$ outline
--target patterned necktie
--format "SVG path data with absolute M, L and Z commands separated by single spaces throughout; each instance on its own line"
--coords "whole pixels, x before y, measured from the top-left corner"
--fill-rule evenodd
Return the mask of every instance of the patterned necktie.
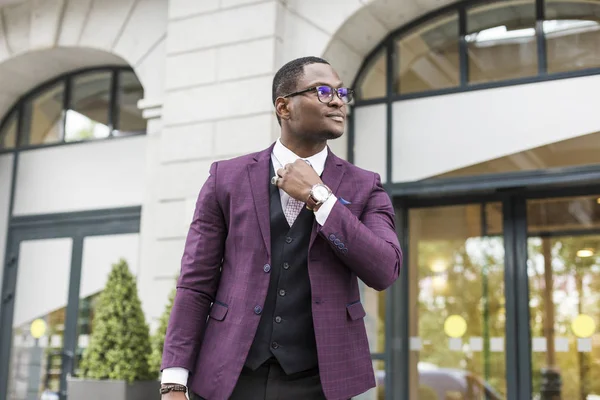
M 302 202 L 290 197 L 288 201 L 287 205 L 284 211 L 284 214 L 289 225 L 292 226 L 295 220 L 301 211 L 305 203 Z

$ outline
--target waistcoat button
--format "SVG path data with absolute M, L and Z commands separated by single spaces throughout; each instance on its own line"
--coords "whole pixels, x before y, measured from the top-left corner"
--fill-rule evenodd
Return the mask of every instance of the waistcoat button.
M 279 291 L 279 295 L 283 297 L 284 296 L 286 295 L 286 291 L 282 289 L 280 290 Z
M 282 319 L 280 316 L 278 316 L 275 318 L 275 322 L 277 323 L 281 323 Z
M 287 270 L 291 267 L 290 266 L 288 263 L 284 263 L 283 266 L 284 269 Z
M 285 238 L 286 243 L 290 244 L 293 240 L 294 239 L 290 237 L 286 237 L 286 240 Z

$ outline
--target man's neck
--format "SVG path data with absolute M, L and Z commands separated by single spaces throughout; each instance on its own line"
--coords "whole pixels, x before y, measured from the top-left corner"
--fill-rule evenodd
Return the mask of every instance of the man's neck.
M 294 140 L 287 137 L 282 136 L 280 140 L 283 145 L 291 151 L 298 156 L 302 158 L 308 158 L 323 151 L 327 144 L 326 142 L 309 142 Z

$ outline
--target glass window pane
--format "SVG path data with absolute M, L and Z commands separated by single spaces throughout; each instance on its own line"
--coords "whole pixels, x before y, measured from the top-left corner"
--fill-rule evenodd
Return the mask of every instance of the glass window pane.
M 72 246 L 72 238 L 21 241 L 20 245 L 14 309 L 13 336 L 9 368 L 8 399 L 17 400 L 39 399 L 44 390 L 58 394 L 62 368 L 62 357 L 66 310 L 71 262 Z M 32 334 L 31 327 L 35 320 L 37 325 L 42 321 L 45 329 L 37 340 Z
M 108 137 L 110 135 L 109 120 L 109 115 L 111 87 L 111 72 L 95 72 L 81 75 L 74 77 L 71 82 L 71 104 L 66 117 L 65 141 L 75 141 Z
M 600 365 L 596 361 L 600 356 L 600 307 L 600 235 L 582 232 L 597 229 L 600 215 L 599 194 L 595 196 L 554 199 L 530 200 L 527 205 L 528 213 L 528 229 L 531 235 L 528 240 L 528 265 L 530 325 L 531 333 L 533 394 L 535 399 L 557 383 L 558 390 L 556 398 L 565 399 L 591 399 L 600 397 L 600 386 L 597 379 L 600 374 Z M 549 215 L 547 218 L 542 216 L 544 208 Z M 546 232 L 556 232 L 551 235 Z
M 501 225 L 495 228 L 501 232 L 496 236 L 483 236 L 481 204 L 465 205 L 413 209 L 409 211 L 410 238 L 409 243 L 409 322 L 410 348 L 409 365 L 410 399 L 421 399 L 481 399 L 486 398 L 496 400 L 504 399 L 506 394 L 504 264 L 504 248 Z M 501 214 L 503 209 L 494 202 L 494 212 Z
M 533 199 L 528 201 L 527 206 L 528 230 L 529 234 L 534 235 L 542 235 L 548 233 L 557 232 L 578 231 L 586 229 L 600 229 L 600 197 L 596 196 L 582 196 L 580 197 L 564 197 L 548 199 Z
M 386 80 L 387 76 L 386 69 L 386 57 L 387 53 L 386 49 L 382 49 L 365 69 L 362 73 L 357 89 L 357 95 L 360 100 L 365 100 L 377 98 L 382 98 L 386 96 Z
M 0 150 L 5 149 L 13 149 L 16 145 L 17 129 L 18 117 L 17 119 L 18 113 L 14 111 L 5 119 L 4 124 L 1 128 L 0 133 Z
M 125 72 L 120 75 L 119 94 L 119 98 L 118 123 L 116 127 L 119 132 L 115 134 L 123 134 L 135 132 L 144 132 L 146 129 L 146 120 L 142 117 L 142 112 L 138 107 L 138 101 L 144 98 L 144 91 L 141 84 L 133 72 Z
M 435 19 L 405 35 L 396 42 L 398 58 L 396 82 L 396 92 L 403 94 L 453 87 L 458 86 L 460 78 L 458 48 L 459 37 L 458 16 L 456 12 Z
M 535 2 L 531 0 L 511 0 L 467 8 L 467 34 L 465 38 L 468 46 L 469 72 L 469 83 L 479 83 L 533 76 L 538 73 L 537 50 L 537 40 L 535 30 Z
M 600 66 L 600 3 L 596 1 L 584 1 L 546 0 L 545 5 L 545 12 L 544 31 L 546 38 L 548 70 L 549 73 L 586 69 Z
M 23 110 L 24 114 L 23 123 L 23 139 L 27 142 L 23 144 L 36 145 L 54 143 L 61 141 L 62 135 L 63 107 L 64 91 L 64 83 L 61 82 L 38 94 L 25 102 Z

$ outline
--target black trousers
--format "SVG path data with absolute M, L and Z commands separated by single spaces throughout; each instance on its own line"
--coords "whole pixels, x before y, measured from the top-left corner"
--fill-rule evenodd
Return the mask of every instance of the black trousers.
M 229 400 L 326 400 L 322 388 L 318 369 L 310 370 L 294 374 L 287 375 L 281 367 L 276 361 L 269 361 L 254 371 L 244 367 L 232 394 Z M 190 392 L 190 400 L 208 400 L 194 394 Z

